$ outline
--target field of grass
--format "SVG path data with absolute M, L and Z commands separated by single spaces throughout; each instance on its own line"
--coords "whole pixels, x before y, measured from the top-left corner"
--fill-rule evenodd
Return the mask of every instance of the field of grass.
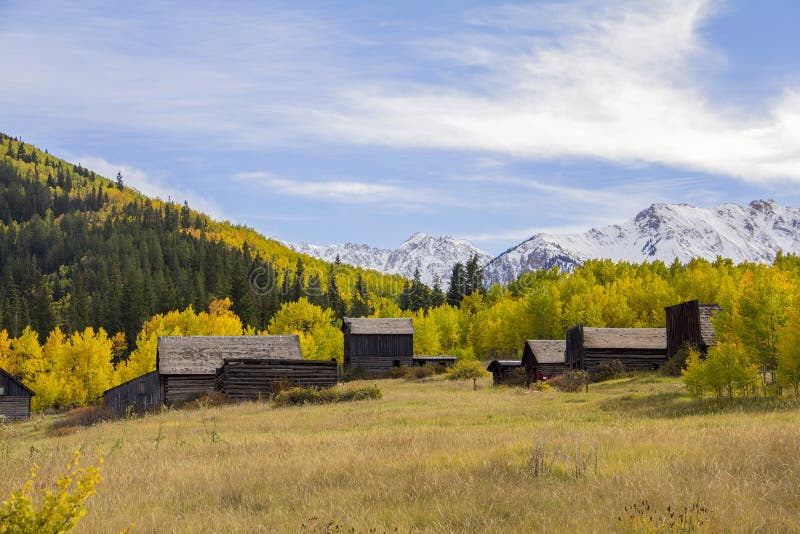
M 590 532 L 633 531 L 626 508 L 646 500 L 651 513 L 701 504 L 706 511 L 696 513 L 708 532 L 800 532 L 800 409 L 791 403 L 744 401 L 726 403 L 690 401 L 678 380 L 645 376 L 593 385 L 588 394 L 494 388 L 484 379 L 473 392 L 472 382 L 380 380 L 384 399 L 329 405 L 276 408 L 264 402 L 176 411 L 56 432 L 50 426 L 56 417 L 34 419 L 27 423 L 0 427 L 0 496 L 4 497 L 23 482 L 32 461 L 41 464 L 40 480 L 55 480 L 77 447 L 90 456 L 98 446 L 107 452 L 102 481 L 77 532 L 114 533 L 135 522 L 134 532 L 533 532 Z

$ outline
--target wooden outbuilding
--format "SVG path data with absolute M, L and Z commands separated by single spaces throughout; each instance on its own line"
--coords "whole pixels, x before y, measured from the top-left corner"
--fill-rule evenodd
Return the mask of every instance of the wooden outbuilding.
M 0 368 L 0 421 L 16 421 L 29 420 L 31 412 L 31 401 L 35 393 L 20 381 L 4 370 Z
M 494 360 L 487 366 L 487 371 L 491 372 L 493 376 L 493 385 L 501 385 L 507 382 L 513 372 L 518 369 L 522 369 L 522 362 L 519 360 Z
M 368 377 L 382 377 L 393 367 L 404 365 L 409 367 L 413 366 L 413 346 L 414 328 L 410 318 L 350 318 L 344 317 L 342 329 L 344 334 L 344 364 L 349 368 L 357 371 Z
M 131 412 L 140 414 L 159 408 L 163 403 L 163 393 L 160 378 L 158 371 L 152 371 L 107 390 L 103 394 L 104 407 L 119 418 Z
M 566 340 L 527 340 L 523 351 L 522 364 L 526 370 L 526 378 L 528 385 L 536 381 L 539 373 L 545 378 L 549 378 L 564 373 L 566 368 L 565 360 Z
M 413 356 L 413 367 L 419 367 L 429 365 L 448 367 L 452 367 L 456 363 L 457 359 L 455 356 Z
M 619 360 L 626 370 L 650 370 L 658 368 L 666 359 L 666 328 L 595 328 L 576 325 L 569 329 L 566 336 L 566 364 L 568 368 L 585 370 L 590 373 L 596 371 L 600 364 L 614 360 Z
M 298 335 L 271 335 L 269 336 L 163 336 L 158 338 L 157 364 L 162 390 L 163 402 L 168 405 L 178 405 L 213 392 L 218 369 L 222 367 L 225 359 L 276 360 L 303 360 Z
M 703 354 L 707 353 L 708 348 L 716 345 L 717 341 L 714 328 L 710 318 L 722 309 L 716 304 L 700 304 L 699 300 L 692 300 L 665 308 L 666 316 L 667 358 L 671 358 L 685 345 L 693 346 Z
M 306 387 L 327 388 L 336 385 L 338 378 L 336 361 L 281 359 L 230 359 L 226 358 L 217 373 L 214 388 L 233 400 L 255 400 L 269 397 L 274 391 L 274 385 L 280 383 L 282 387 Z

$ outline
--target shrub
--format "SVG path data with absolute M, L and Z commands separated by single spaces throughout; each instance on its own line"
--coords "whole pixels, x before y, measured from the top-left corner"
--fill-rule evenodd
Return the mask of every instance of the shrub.
M 182 406 L 183 409 L 205 409 L 211 407 L 220 406 L 229 402 L 230 399 L 227 396 L 220 392 L 214 392 L 208 393 L 186 402 Z
M 535 385 L 536 390 L 541 391 L 546 391 L 550 389 L 551 389 L 551 384 L 547 382 L 536 382 Z
M 33 464 L 28 480 L 4 502 L 0 506 L 0 534 L 51 534 L 67 532 L 73 529 L 86 512 L 86 501 L 96 492 L 95 487 L 100 480 L 102 457 L 98 455 L 98 466 L 80 467 L 80 452 L 76 451 L 66 473 L 57 480 L 57 491 L 43 488 L 38 489 L 38 498 L 34 498 L 34 487 L 39 465 Z
M 401 378 L 405 377 L 409 374 L 410 368 L 406 365 L 402 365 L 398 366 L 394 366 L 386 372 L 386 378 Z
M 588 382 L 588 374 L 582 370 L 567 370 L 566 372 L 548 380 L 548 383 L 560 391 L 571 392 L 577 392 L 582 390 Z
M 624 364 L 618 359 L 614 359 L 612 360 L 606 360 L 601 362 L 597 365 L 596 369 L 591 375 L 591 382 L 600 382 L 622 376 L 625 372 Z
M 511 370 L 506 376 L 504 381 L 504 385 L 508 386 L 517 387 L 527 387 L 527 380 L 526 369 L 523 367 L 519 367 Z
M 410 368 L 406 378 L 410 380 L 427 378 L 433 376 L 436 372 L 433 365 L 424 365 Z
M 677 377 L 681 376 L 681 370 L 685 367 L 688 356 L 693 352 L 696 352 L 696 348 L 689 344 L 684 344 L 675 354 L 662 365 L 660 370 L 662 375 Z
M 624 507 L 624 513 L 617 518 L 620 524 L 627 530 L 632 532 L 653 533 L 691 533 L 702 532 L 707 520 L 708 508 L 696 502 L 682 510 L 668 506 L 663 511 L 651 506 L 646 499 L 631 506 Z
M 328 388 L 330 389 L 305 388 L 295 387 L 282 392 L 273 397 L 273 401 L 276 406 L 287 406 L 313 404 L 318 404 L 365 400 L 382 398 L 382 394 L 379 388 L 372 386 L 367 386 L 355 389 Z
M 458 360 L 447 372 L 447 378 L 451 380 L 456 380 L 478 378 L 484 377 L 489 373 L 485 369 L 482 363 L 475 360 Z
M 86 427 L 115 418 L 113 413 L 101 406 L 86 406 L 70 409 L 62 418 L 58 419 L 51 424 L 48 430 L 50 433 L 59 434 L 69 433 L 70 429 L 75 429 L 79 427 Z

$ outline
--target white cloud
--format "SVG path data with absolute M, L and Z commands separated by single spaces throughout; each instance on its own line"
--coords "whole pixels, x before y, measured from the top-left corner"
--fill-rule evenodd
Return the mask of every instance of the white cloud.
M 165 184 L 151 177 L 144 171 L 128 165 L 112 163 L 101 157 L 90 155 L 85 155 L 68 159 L 77 162 L 103 176 L 113 180 L 118 172 L 122 172 L 124 184 L 133 188 L 150 197 L 155 197 L 165 200 L 170 199 L 174 202 L 179 203 L 188 202 L 191 207 L 219 220 L 226 219 L 221 209 L 212 201 L 204 197 L 188 191 Z

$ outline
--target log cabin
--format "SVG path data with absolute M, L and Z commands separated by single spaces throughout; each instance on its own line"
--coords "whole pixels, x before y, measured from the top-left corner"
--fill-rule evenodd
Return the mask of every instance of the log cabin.
M 597 371 L 600 364 L 614 360 L 619 360 L 626 370 L 651 370 L 660 367 L 666 359 L 666 328 L 594 328 L 577 325 L 567 330 L 565 358 L 567 367 L 573 369 L 581 369 L 591 373 Z
M 29 420 L 31 412 L 31 401 L 35 393 L 20 381 L 4 370 L 0 368 L 0 422 L 5 421 L 18 421 Z
M 507 383 L 517 369 L 522 369 L 522 362 L 519 360 L 494 360 L 487 366 L 487 371 L 491 372 L 493 376 L 493 383 L 495 386 Z
M 566 368 L 565 360 L 566 340 L 527 340 L 523 350 L 522 364 L 526 370 L 526 380 L 528 385 L 536 381 L 539 373 L 545 378 L 549 378 L 564 373 Z
M 158 338 L 157 365 L 164 404 L 177 406 L 183 403 L 213 392 L 215 388 L 217 370 L 223 366 L 225 359 L 278 360 L 303 360 L 298 335 L 270 335 L 268 336 L 163 336 Z
M 385 376 L 392 367 L 404 366 L 413 367 L 413 338 L 415 332 L 410 318 L 352 318 L 344 317 L 342 328 L 344 335 L 344 363 L 347 368 L 366 377 L 372 378 Z
M 218 369 L 214 388 L 233 401 L 256 400 L 270 397 L 276 390 L 279 383 L 281 388 L 298 387 L 330 388 L 338 383 L 337 361 L 282 359 L 231 359 L 225 358 L 222 367 Z
M 106 409 L 117 417 L 126 416 L 129 412 L 141 414 L 159 408 L 163 403 L 163 393 L 158 371 L 152 371 L 107 390 L 103 394 L 103 402 Z
M 718 344 L 711 318 L 722 309 L 716 304 L 700 304 L 699 300 L 693 300 L 670 306 L 665 308 L 666 318 L 666 331 L 667 341 L 666 350 L 668 359 L 676 355 L 679 350 L 686 345 L 692 346 L 705 355 L 709 348 Z

